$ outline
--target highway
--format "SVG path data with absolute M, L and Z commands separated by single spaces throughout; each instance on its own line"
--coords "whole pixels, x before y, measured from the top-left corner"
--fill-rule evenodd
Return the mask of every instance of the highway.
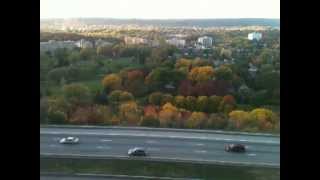
M 240 135 L 216 133 L 184 132 L 135 129 L 125 128 L 118 129 L 70 128 L 40 128 L 40 154 L 45 155 L 55 155 L 99 157 L 129 158 L 127 154 L 128 149 L 134 147 L 145 147 L 149 156 L 144 160 L 157 160 L 180 161 L 212 163 L 239 164 L 259 166 L 259 165 L 280 166 L 280 138 L 276 136 Z M 240 143 L 245 144 L 247 148 L 247 152 L 243 154 L 235 153 L 229 153 L 224 151 L 224 145 L 229 143 Z M 58 143 L 59 139 L 67 136 L 75 136 L 80 138 L 80 143 L 75 145 L 63 145 Z

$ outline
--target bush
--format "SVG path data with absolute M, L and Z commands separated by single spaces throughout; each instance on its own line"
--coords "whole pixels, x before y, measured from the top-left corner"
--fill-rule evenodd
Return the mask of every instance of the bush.
M 158 127 L 160 126 L 160 122 L 158 118 L 156 118 L 153 116 L 144 116 L 141 120 L 139 124 L 140 126 L 153 127 Z
M 66 114 L 64 112 L 58 111 L 49 111 L 48 114 L 48 122 L 52 124 L 62 124 L 66 123 Z
M 206 123 L 207 117 L 207 115 L 205 113 L 201 112 L 193 112 L 189 118 L 188 119 L 186 123 L 186 127 L 189 128 L 204 128 Z
M 91 100 L 91 96 L 89 88 L 82 84 L 74 83 L 72 84 L 71 84 L 63 86 L 63 94 L 66 100 L 72 104 L 75 105 L 84 105 L 89 104 Z

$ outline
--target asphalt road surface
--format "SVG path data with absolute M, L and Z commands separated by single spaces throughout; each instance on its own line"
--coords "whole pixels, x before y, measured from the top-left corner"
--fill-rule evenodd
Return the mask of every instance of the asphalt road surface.
M 46 154 L 82 156 L 101 156 L 126 157 L 128 149 L 134 147 L 142 147 L 146 148 L 149 158 L 179 160 L 211 162 L 215 161 L 227 163 L 240 163 L 254 165 L 261 165 L 265 164 L 275 166 L 280 166 L 280 138 L 276 136 L 265 136 L 237 135 L 214 133 L 181 132 L 151 131 L 124 129 L 95 129 L 73 128 L 40 128 L 40 154 Z M 225 152 L 224 145 L 231 143 L 241 143 L 247 146 L 247 153 L 235 153 Z M 67 145 L 59 144 L 60 138 L 71 136 L 79 137 L 81 143 L 73 145 Z

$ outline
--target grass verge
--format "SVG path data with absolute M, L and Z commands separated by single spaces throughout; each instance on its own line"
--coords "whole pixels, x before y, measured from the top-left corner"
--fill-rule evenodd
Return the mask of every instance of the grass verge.
M 280 180 L 280 169 L 274 168 L 243 167 L 236 167 L 216 165 L 206 165 L 164 162 L 147 162 L 139 160 L 101 160 L 79 159 L 64 159 L 44 158 L 40 158 L 40 171 L 43 172 L 75 173 L 86 173 L 109 174 L 122 174 L 136 176 L 152 176 L 163 177 L 198 178 L 212 180 L 210 179 L 225 180 Z

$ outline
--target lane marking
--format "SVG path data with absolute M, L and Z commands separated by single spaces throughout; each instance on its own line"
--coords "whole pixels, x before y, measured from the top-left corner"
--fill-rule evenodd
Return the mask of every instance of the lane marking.
M 204 144 L 200 143 L 198 144 L 195 145 L 197 146 L 204 146 Z
M 98 146 L 95 148 L 100 149 L 111 149 L 111 147 L 103 146 Z
M 248 156 L 256 156 L 256 154 L 248 154 Z
M 146 143 L 150 144 L 154 144 L 158 142 L 157 141 L 151 140 L 147 140 Z
M 113 140 L 107 139 L 102 139 L 99 141 L 106 142 L 111 142 Z
M 208 151 L 204 150 L 196 150 L 193 152 L 198 153 L 206 153 Z
M 247 141 L 249 140 L 245 140 L 241 139 L 238 141 Z
M 200 139 L 207 140 L 226 141 L 243 141 L 255 143 L 270 144 L 280 145 L 280 142 L 276 141 L 265 141 L 247 140 L 229 139 L 218 138 L 206 137 L 195 137 L 177 136 L 165 136 L 161 135 L 143 134 L 128 134 L 122 133 L 124 134 L 118 133 L 77 133 L 71 132 L 67 133 L 57 132 L 44 132 L 46 133 L 40 132 L 40 134 L 61 134 L 80 135 L 98 135 L 117 136 L 124 136 L 139 137 L 143 137 L 162 138 L 171 138 L 190 139 Z

